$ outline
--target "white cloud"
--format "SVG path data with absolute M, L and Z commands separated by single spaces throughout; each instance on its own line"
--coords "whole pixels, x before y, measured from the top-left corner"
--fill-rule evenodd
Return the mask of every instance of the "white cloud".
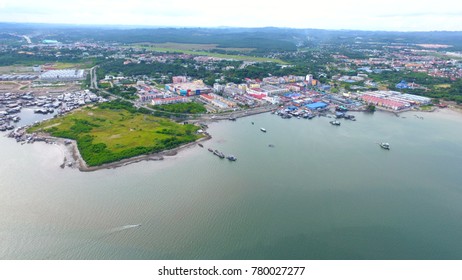
M 271 26 L 305 28 L 346 29 L 379 30 L 462 30 L 462 9 L 452 4 L 452 0 L 431 1 L 427 0 L 413 1 L 392 0 L 384 1 L 364 1 L 356 0 L 342 1 L 326 0 L 320 1 L 280 0 L 276 1 L 252 0 L 217 1 L 205 0 L 186 1 L 182 0 L 159 1 L 139 0 L 82 0 L 78 1 L 34 0 L 0 0 L 0 21 L 21 22 L 39 22 L 62 23 L 89 24 L 177 26 L 202 26 L 206 27 L 221 26 L 232 26 L 255 27 Z

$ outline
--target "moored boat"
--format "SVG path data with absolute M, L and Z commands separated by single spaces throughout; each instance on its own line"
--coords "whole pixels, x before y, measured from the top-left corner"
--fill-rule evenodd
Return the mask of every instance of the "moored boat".
M 218 150 L 214 150 L 213 153 L 220 158 L 223 158 L 221 159 L 225 158 L 225 155 L 219 151 Z

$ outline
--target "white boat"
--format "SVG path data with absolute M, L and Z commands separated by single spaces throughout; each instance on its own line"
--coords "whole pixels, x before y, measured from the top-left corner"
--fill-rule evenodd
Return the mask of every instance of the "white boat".
M 237 159 L 234 155 L 230 155 L 226 157 L 229 161 L 236 161 Z
M 263 132 L 267 132 L 265 128 L 261 128 L 259 129 Z
M 390 149 L 390 147 L 389 143 L 383 142 L 379 144 L 381 148 L 388 150 Z

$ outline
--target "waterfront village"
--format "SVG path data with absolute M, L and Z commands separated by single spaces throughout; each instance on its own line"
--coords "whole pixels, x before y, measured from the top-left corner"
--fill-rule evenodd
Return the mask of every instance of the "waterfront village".
M 88 69 L 59 69 L 52 63 L 30 67 L 20 73 L 0 74 L 0 131 L 10 130 L 9 135 L 22 142 L 31 140 L 23 127 L 16 128 L 15 123 L 19 122 L 21 108 L 32 108 L 36 114 L 59 116 L 88 104 L 105 102 L 119 98 L 132 102 L 138 108 L 142 107 L 155 112 L 160 105 L 194 102 L 202 104 L 207 112 L 199 114 L 182 114 L 183 119 L 193 123 L 216 119 L 231 119 L 251 114 L 271 111 L 283 118 L 312 118 L 316 115 L 355 120 L 347 111 L 372 111 L 378 109 L 396 113 L 434 106 L 447 107 L 445 103 L 421 95 L 430 90 L 427 86 L 411 81 L 401 80 L 395 84 L 385 83 L 370 77 L 380 73 L 405 70 L 454 81 L 462 77 L 462 68 L 457 53 L 447 54 L 451 59 L 436 52 L 440 45 L 412 46 L 392 46 L 379 50 L 361 50 L 371 56 L 366 59 L 354 59 L 340 54 L 325 54 L 330 60 L 324 69 L 331 71 L 329 77 L 323 71 L 314 74 L 277 76 L 269 73 L 263 78 L 244 78 L 235 82 L 227 80 L 226 72 L 259 65 L 254 61 L 240 61 L 235 59 L 201 55 L 136 51 L 125 47 L 82 43 L 60 44 L 48 43 L 15 47 L 14 51 L 51 53 L 64 50 L 69 52 L 58 52 L 63 56 L 77 53 L 85 57 L 100 57 L 102 52 L 106 55 L 105 59 L 126 65 L 172 64 L 182 60 L 181 69 L 195 69 L 218 74 L 212 83 L 194 75 L 177 75 L 171 72 L 157 72 L 153 75 L 126 75 L 120 71 L 115 75 L 105 71 L 98 74 L 98 65 Z M 303 54 L 276 53 L 268 54 L 268 60 Z M 110 89 L 130 89 L 128 97 Z M 284 71 L 290 73 L 291 65 L 279 65 Z M 3 47 L 2 51 L 12 51 L 11 47 Z M 340 125 L 339 120 L 330 124 Z M 354 74 L 346 75 L 353 70 Z
M 263 108 L 271 108 L 284 118 L 297 117 L 303 117 L 307 118 L 318 114 L 335 113 L 337 118 L 346 117 L 345 111 L 366 111 L 368 105 L 373 105 L 384 110 L 395 112 L 401 112 L 430 104 L 432 100 L 427 97 L 387 90 L 356 92 L 337 94 L 330 93 L 327 86 L 317 86 L 321 83 L 309 74 L 305 76 L 266 77 L 261 80 L 245 78 L 245 83 L 238 84 L 230 83 L 223 85 L 217 83 L 210 87 L 200 80 L 192 80 L 185 76 L 174 76 L 171 83 L 160 89 L 142 80 L 136 82 L 131 86 L 136 88 L 137 99 L 135 103 L 139 106 L 146 105 L 159 105 L 192 102 L 203 103 L 209 114 L 218 114 L 222 112 L 235 113 L 244 110 Z M 60 115 L 87 104 L 97 102 L 104 102 L 109 100 L 87 90 L 82 90 L 71 92 L 60 92 L 35 96 L 33 92 L 17 93 L 0 93 L 0 103 L 3 107 L 0 112 L 0 131 L 10 130 L 14 129 L 14 123 L 19 121 L 18 114 L 23 106 L 34 108 L 34 113 L 43 114 L 56 113 Z M 84 74 L 79 74 L 74 77 L 70 74 L 80 71 L 72 70 L 50 70 L 41 75 L 40 79 L 45 82 L 50 80 L 63 82 L 82 79 Z M 111 81 L 116 84 L 127 77 L 106 77 L 101 82 Z
M 403 94 L 393 91 L 380 91 L 357 93 L 332 94 L 315 87 L 319 83 L 312 75 L 302 76 L 269 77 L 262 80 L 254 79 L 246 79 L 246 83 L 240 84 L 229 83 L 225 85 L 216 84 L 212 87 L 208 87 L 200 80 L 191 81 L 185 76 L 174 76 L 171 84 L 167 84 L 164 89 L 155 88 L 143 81 L 138 81 L 133 85 L 137 90 L 138 101 L 134 102 L 140 106 L 147 104 L 158 105 L 191 102 L 202 102 L 214 119 L 221 112 L 231 120 L 236 120 L 236 117 L 270 110 L 283 118 L 288 118 L 292 117 L 310 119 L 316 116 L 326 116 L 356 121 L 355 116 L 347 113 L 349 111 L 365 111 L 371 104 L 393 112 L 401 112 L 432 103 L 430 98 L 409 94 Z M 52 114 L 56 110 L 55 116 L 64 114 L 87 104 L 105 102 L 109 100 L 86 90 L 69 93 L 61 93 L 53 95 L 35 96 L 32 92 L 24 93 L 7 93 L 0 95 L 0 102 L 6 109 L 0 112 L 0 131 L 11 130 L 9 137 L 15 138 L 18 142 L 29 143 L 36 141 L 53 142 L 45 137 L 25 134 L 25 127 L 15 128 L 13 124 L 21 119 L 18 115 L 22 107 L 32 107 L 35 114 Z M 48 78 L 54 76 L 57 80 L 59 75 L 63 76 L 63 70 L 53 71 L 44 74 Z M 213 151 L 218 157 L 225 157 L 221 152 Z M 340 125 L 339 120 L 329 122 L 333 125 Z M 235 156 L 230 156 L 229 160 L 236 160 Z M 110 78 L 114 82 L 118 79 Z M 243 110 L 245 114 L 238 114 Z M 65 79 L 71 79 L 68 75 Z M 74 77 L 78 80 L 82 77 Z M 73 73 L 79 72 L 72 70 Z

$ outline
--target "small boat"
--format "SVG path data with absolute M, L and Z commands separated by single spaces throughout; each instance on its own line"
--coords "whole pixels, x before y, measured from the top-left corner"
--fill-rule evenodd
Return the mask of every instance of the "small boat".
M 209 148 L 208 149 L 209 152 L 213 152 L 213 149 Z
M 341 124 L 339 121 L 335 120 L 331 121 L 330 120 L 330 124 L 338 126 Z
M 222 159 L 225 158 L 225 155 L 219 151 L 218 150 L 214 150 L 216 151 L 213 151 L 214 155 L 215 155 Z
M 271 148 L 276 147 L 272 144 L 269 144 L 268 147 L 273 147 Z
M 229 117 L 229 120 L 232 121 L 236 121 L 236 118 L 234 117 Z
M 230 155 L 226 157 L 229 161 L 235 161 L 238 159 L 235 157 L 236 156 Z
M 265 128 L 261 128 L 259 129 L 263 132 L 267 132 Z
M 198 142 L 198 146 L 203 147 L 203 144 L 199 143 Z
M 381 148 L 388 150 L 390 149 L 390 147 L 389 143 L 383 142 L 379 144 Z
M 252 123 L 253 126 L 254 124 L 254 122 L 250 122 Z

